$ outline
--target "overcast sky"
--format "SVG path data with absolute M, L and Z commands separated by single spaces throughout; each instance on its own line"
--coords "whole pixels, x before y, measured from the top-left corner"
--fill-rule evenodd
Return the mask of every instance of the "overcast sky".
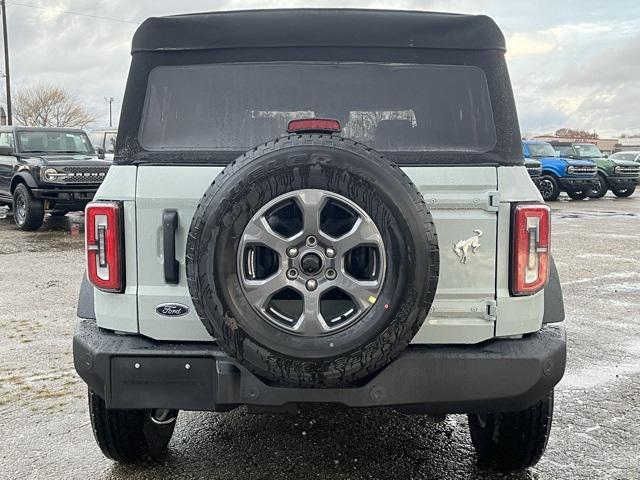
M 108 107 L 103 98 L 113 95 L 116 124 L 128 70 L 130 42 L 138 23 L 148 17 L 190 12 L 279 7 L 336 7 L 391 8 L 486 14 L 494 18 L 504 32 L 507 40 L 508 59 L 522 130 L 528 134 L 547 133 L 561 127 L 579 128 L 598 131 L 603 136 L 640 131 L 640 0 L 535 1 L 461 0 L 457 1 L 399 0 L 283 1 L 127 0 L 6 0 L 13 90 L 37 82 L 58 84 L 77 94 L 98 119 L 94 127 L 108 125 Z M 74 15 L 68 12 L 112 18 L 107 20 Z

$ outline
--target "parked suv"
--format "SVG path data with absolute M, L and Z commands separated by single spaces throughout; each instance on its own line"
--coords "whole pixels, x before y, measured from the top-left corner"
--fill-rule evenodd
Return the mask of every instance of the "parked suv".
M 589 143 L 569 142 L 554 141 L 550 143 L 560 155 L 571 159 L 592 160 L 597 166 L 598 171 L 596 176 L 597 184 L 593 187 L 589 193 L 589 197 L 594 198 L 603 198 L 609 188 L 617 197 L 627 197 L 633 194 L 636 188 L 640 174 L 640 165 L 631 161 L 608 158 L 594 145 Z
M 541 162 L 542 170 L 541 175 L 536 183 L 545 201 L 556 200 L 562 191 L 566 192 L 571 199 L 584 199 L 594 187 L 598 185 L 596 178 L 597 168 L 594 162 L 590 160 L 577 160 L 558 157 L 552 146 L 548 142 L 532 141 L 522 141 L 525 159 L 536 159 Z
M 39 127 L 0 127 L 0 202 L 12 206 L 16 225 L 20 230 L 36 230 L 42 225 L 45 211 L 49 211 L 51 215 L 64 215 L 70 211 L 83 210 L 87 203 L 91 201 L 100 184 L 104 179 L 111 163 L 95 152 L 85 132 L 79 129 Z
M 640 151 L 620 151 L 622 152 L 617 152 L 608 157 L 612 160 L 619 160 L 632 161 L 636 163 L 640 163 Z
M 517 117 L 505 63 L 503 34 L 488 17 L 393 11 L 311 9 L 211 13 L 147 19 L 136 32 L 113 167 L 86 213 L 87 276 L 80 291 L 78 313 L 81 319 L 74 338 L 74 367 L 89 387 L 90 418 L 97 443 L 106 456 L 123 463 L 156 458 L 165 452 L 180 410 L 227 411 L 246 404 L 250 412 L 289 412 L 301 403 L 337 403 L 352 407 L 392 407 L 405 412 L 427 414 L 468 413 L 472 441 L 482 463 L 516 471 L 537 463 L 545 448 L 551 427 L 554 387 L 564 374 L 566 349 L 561 288 L 550 251 L 550 213 L 525 169 Z
M 525 167 L 528 173 L 535 185 L 539 188 L 539 182 L 541 178 L 542 174 L 542 166 L 541 162 L 535 159 L 529 158 L 525 158 Z
M 89 135 L 92 145 L 99 154 L 103 154 L 107 160 L 113 160 L 117 135 L 117 129 L 108 129 L 106 130 L 98 130 L 92 131 Z

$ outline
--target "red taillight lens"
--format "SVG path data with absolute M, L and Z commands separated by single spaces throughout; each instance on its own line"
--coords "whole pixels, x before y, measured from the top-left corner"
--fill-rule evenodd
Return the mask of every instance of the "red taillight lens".
M 288 133 L 301 133 L 305 132 L 310 133 L 336 133 L 341 131 L 341 126 L 339 121 L 332 119 L 324 119 L 314 118 L 312 119 L 303 119 L 293 120 L 288 123 L 287 130 Z
M 121 213 L 121 204 L 114 202 L 92 202 L 87 205 L 85 211 L 85 229 L 87 272 L 89 281 L 100 290 L 111 292 L 122 292 L 124 284 L 123 265 L 123 247 Z
M 539 204 L 520 204 L 515 206 L 513 210 L 512 229 L 511 291 L 512 295 L 530 295 L 539 291 L 545 286 L 548 280 L 550 247 L 550 210 L 548 206 Z

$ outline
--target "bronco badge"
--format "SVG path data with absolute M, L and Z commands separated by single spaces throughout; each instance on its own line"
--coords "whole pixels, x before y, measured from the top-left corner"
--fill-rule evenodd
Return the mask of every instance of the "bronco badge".
M 483 234 L 482 230 L 476 229 L 474 231 L 475 235 L 465 240 L 461 240 L 455 244 L 453 250 L 460 259 L 460 263 L 467 264 L 469 248 L 474 255 L 480 246 L 479 239 Z
M 167 303 L 161 304 L 156 306 L 156 312 L 161 315 L 168 316 L 181 316 L 186 315 L 189 311 L 189 307 L 185 305 L 176 303 Z

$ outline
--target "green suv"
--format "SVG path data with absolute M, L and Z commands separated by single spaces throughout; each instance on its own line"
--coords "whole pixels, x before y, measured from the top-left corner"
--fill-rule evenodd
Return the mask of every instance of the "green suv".
M 629 197 L 634 193 L 640 173 L 640 165 L 634 162 L 623 160 L 608 158 L 594 145 L 590 143 L 570 142 L 556 142 L 550 142 L 554 148 L 563 157 L 574 159 L 591 160 L 596 163 L 598 170 L 596 177 L 598 181 L 589 194 L 589 198 L 603 198 L 609 188 L 617 197 Z

